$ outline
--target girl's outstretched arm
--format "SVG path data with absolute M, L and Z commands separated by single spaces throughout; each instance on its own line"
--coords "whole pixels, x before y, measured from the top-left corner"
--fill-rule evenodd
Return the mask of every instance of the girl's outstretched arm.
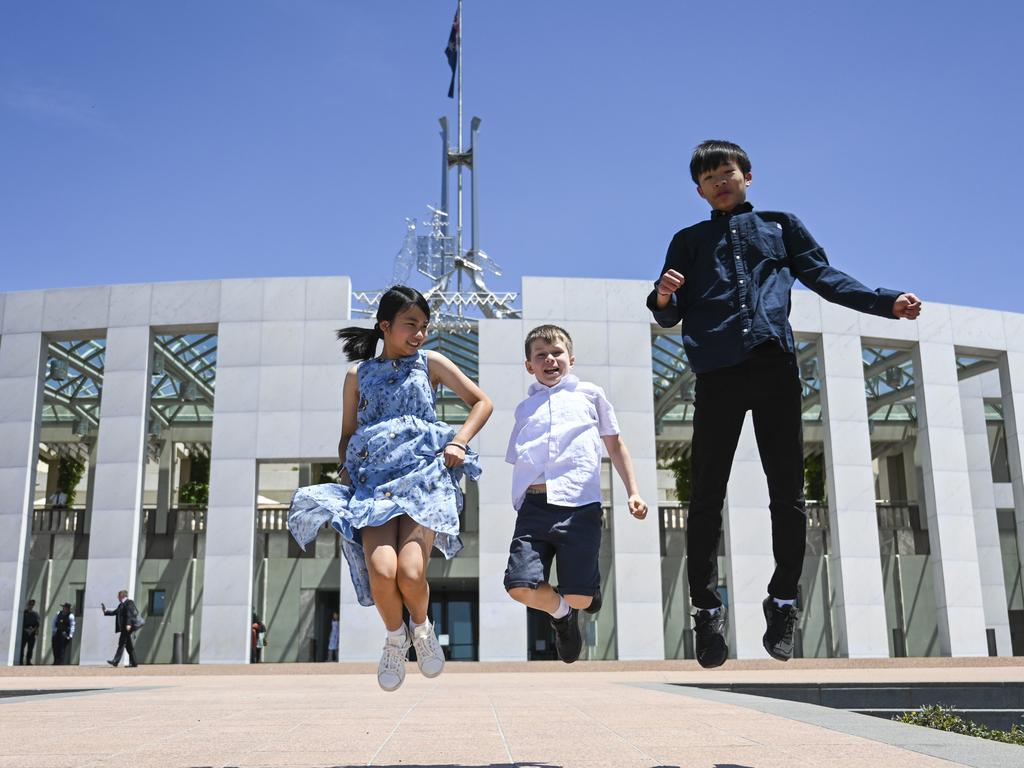
M 349 441 L 357 426 L 357 415 L 359 400 L 359 391 L 357 371 L 358 364 L 350 367 L 345 377 L 343 388 L 343 416 L 341 434 L 338 447 L 339 465 L 344 466 Z M 351 483 L 347 470 L 343 468 L 339 473 L 339 481 L 346 485 Z
M 458 396 L 471 409 L 465 422 L 454 437 L 453 443 L 445 447 L 445 465 L 450 468 L 461 464 L 465 457 L 465 448 L 470 440 L 480 431 L 493 411 L 493 404 L 486 394 L 450 360 L 442 354 L 431 350 L 427 352 L 432 382 L 444 385 Z

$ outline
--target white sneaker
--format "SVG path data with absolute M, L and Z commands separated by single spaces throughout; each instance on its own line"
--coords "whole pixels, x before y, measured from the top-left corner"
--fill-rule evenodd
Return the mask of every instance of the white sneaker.
M 445 662 L 443 651 L 428 619 L 423 625 L 412 630 L 412 642 L 416 652 L 417 662 L 420 671 L 426 678 L 434 678 L 441 674 L 444 668 Z
M 389 636 L 386 640 L 378 669 L 378 683 L 383 690 L 389 692 L 397 690 L 405 680 L 405 668 L 408 651 L 410 645 L 408 631 L 403 624 L 404 634 L 400 639 L 394 639 Z

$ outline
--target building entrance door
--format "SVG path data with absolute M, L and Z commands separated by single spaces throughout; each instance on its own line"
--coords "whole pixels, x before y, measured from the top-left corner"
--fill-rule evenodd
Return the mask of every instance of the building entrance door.
M 339 611 L 340 601 L 340 590 L 325 590 L 317 589 L 316 594 L 313 635 L 314 641 L 314 647 L 311 654 L 312 660 L 317 662 L 326 661 L 328 657 L 328 641 L 330 633 L 331 622 L 333 613 Z M 339 643 L 343 642 L 343 638 L 339 638 Z
M 445 651 L 446 659 L 454 661 L 474 661 L 478 659 L 478 593 L 474 591 L 448 591 L 434 587 L 431 591 L 430 602 L 430 619 Z

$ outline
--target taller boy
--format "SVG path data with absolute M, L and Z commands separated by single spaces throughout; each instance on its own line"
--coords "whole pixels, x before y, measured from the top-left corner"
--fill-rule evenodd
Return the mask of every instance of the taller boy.
M 922 303 L 914 294 L 884 289 L 871 290 L 828 263 L 825 253 L 794 214 L 756 211 L 745 199 L 752 180 L 750 159 L 741 147 L 728 141 L 705 141 L 695 149 L 689 168 L 699 195 L 712 206 L 711 219 L 678 231 L 670 243 L 661 276 L 646 302 L 659 326 L 672 327 L 683 321 L 682 336 L 689 364 L 696 375 L 691 494 L 687 527 L 688 574 L 691 600 L 695 608 L 696 657 L 703 667 L 717 667 L 726 660 L 725 611 L 718 593 L 717 556 L 727 482 L 746 411 L 751 411 L 757 444 L 768 483 L 775 569 L 763 604 L 767 627 L 762 643 L 771 656 L 784 662 L 792 657 L 798 583 L 803 563 L 806 531 L 800 382 L 789 315 L 794 278 L 830 301 L 859 311 L 889 318 L 917 319 Z

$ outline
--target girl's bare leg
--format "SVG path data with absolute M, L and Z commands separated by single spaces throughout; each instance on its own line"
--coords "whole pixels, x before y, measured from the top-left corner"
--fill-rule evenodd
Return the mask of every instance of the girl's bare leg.
M 397 578 L 398 568 L 398 553 L 399 523 L 404 517 L 395 518 L 380 526 L 364 528 L 360 529 L 366 562 L 369 574 L 371 593 L 379 613 L 387 629 L 394 632 L 403 625 L 402 595 L 399 591 Z
M 398 589 L 414 623 L 421 624 L 426 620 L 429 603 L 429 586 L 426 579 L 427 564 L 434 538 L 434 531 L 418 524 L 412 519 L 404 515 L 398 519 L 397 579 Z

